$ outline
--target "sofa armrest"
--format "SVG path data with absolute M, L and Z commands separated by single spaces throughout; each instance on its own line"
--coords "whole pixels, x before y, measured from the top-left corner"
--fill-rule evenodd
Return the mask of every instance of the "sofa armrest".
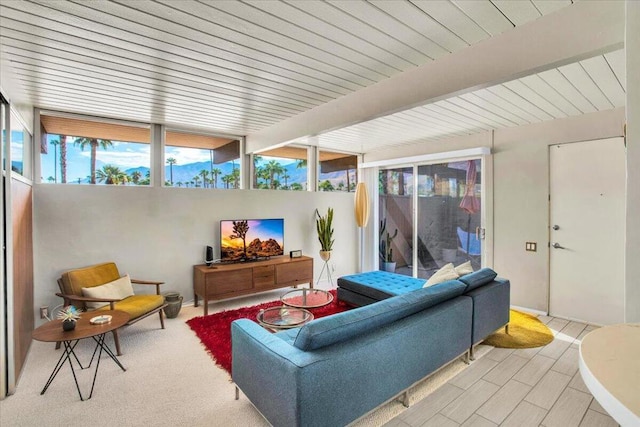
M 296 409 L 298 405 L 299 393 L 298 386 L 300 365 L 295 361 L 304 353 L 263 328 L 251 320 L 245 319 L 238 319 L 231 324 L 232 344 L 232 379 L 260 412 L 275 425 L 300 425 Z

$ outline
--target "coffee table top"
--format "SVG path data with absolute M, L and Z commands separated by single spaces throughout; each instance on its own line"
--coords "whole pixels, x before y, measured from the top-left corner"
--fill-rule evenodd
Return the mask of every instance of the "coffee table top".
M 105 311 L 101 310 L 93 312 L 83 312 L 77 321 L 75 329 L 68 331 L 64 331 L 62 327 L 62 320 L 57 319 L 49 321 L 35 329 L 32 334 L 33 339 L 40 341 L 49 342 L 71 341 L 99 335 L 116 329 L 122 326 L 128 322 L 130 318 L 129 314 L 122 311 L 114 310 Z M 112 317 L 110 322 L 102 324 L 91 324 L 90 319 L 99 315 L 111 315 Z
M 328 305 L 333 301 L 333 295 L 326 291 L 318 289 L 300 288 L 288 292 L 281 297 L 281 302 L 288 306 L 300 308 L 316 308 Z
M 272 307 L 260 311 L 257 316 L 257 321 L 261 325 L 271 329 L 287 329 L 301 326 L 311 321 L 314 317 L 312 313 L 304 309 L 293 307 L 284 306 L 280 307 Z

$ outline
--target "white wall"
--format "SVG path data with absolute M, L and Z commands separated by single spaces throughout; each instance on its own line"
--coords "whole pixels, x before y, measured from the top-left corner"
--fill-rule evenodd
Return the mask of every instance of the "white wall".
M 193 265 L 203 263 L 205 245 L 213 246 L 215 255 L 219 258 L 219 219 L 285 218 L 285 254 L 294 249 L 301 249 L 305 255 L 314 256 L 315 281 L 323 264 L 317 255 L 320 248 L 315 229 L 315 208 L 324 214 L 329 206 L 334 208 L 335 246 L 331 262 L 335 270 L 334 277 L 355 272 L 357 268 L 357 229 L 353 212 L 354 193 L 323 193 L 258 190 L 224 190 L 35 184 L 34 191 L 35 306 L 48 305 L 52 308 L 63 301 L 54 295 L 58 290 L 56 280 L 63 271 L 111 260 L 115 261 L 123 274 L 128 273 L 134 278 L 166 281 L 162 291 L 173 290 L 180 292 L 187 302 L 193 299 L 192 277 Z
M 640 101 L 640 41 L 640 1 L 626 0 L 626 46 L 627 130 L 627 218 L 626 227 L 627 231 L 626 252 L 626 305 L 625 322 L 640 322 L 640 264 L 638 260 L 640 256 Z
M 620 108 L 612 110 L 531 125 L 502 129 L 487 133 L 429 143 L 424 142 L 369 154 L 364 158 L 367 162 L 386 159 L 484 146 L 491 147 L 493 155 L 493 203 L 494 221 L 486 227 L 493 227 L 494 245 L 493 249 L 494 259 L 493 267 L 498 274 L 511 280 L 511 304 L 547 312 L 549 275 L 548 262 L 548 187 L 548 146 L 553 144 L 620 136 L 625 118 L 625 110 Z M 525 252 L 526 241 L 538 242 L 538 252 Z

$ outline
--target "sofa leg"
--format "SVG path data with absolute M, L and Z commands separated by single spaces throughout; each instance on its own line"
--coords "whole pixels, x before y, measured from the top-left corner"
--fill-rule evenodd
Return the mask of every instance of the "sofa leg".
M 235 390 L 235 400 L 239 400 L 239 389 L 236 385 Z
M 409 397 L 408 390 L 404 390 L 406 391 L 402 393 L 400 400 L 402 404 L 405 408 L 409 408 Z
M 505 326 L 505 332 L 508 336 L 509 332 L 509 326 L 508 322 Z

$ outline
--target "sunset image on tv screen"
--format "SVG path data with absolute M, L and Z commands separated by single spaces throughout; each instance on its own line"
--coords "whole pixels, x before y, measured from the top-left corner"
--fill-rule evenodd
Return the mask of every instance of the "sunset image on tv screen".
M 283 255 L 284 251 L 284 244 L 283 246 L 284 234 L 283 219 L 262 219 L 258 220 L 224 220 L 220 222 L 221 242 L 221 259 L 231 261 L 236 260 L 260 258 Z

